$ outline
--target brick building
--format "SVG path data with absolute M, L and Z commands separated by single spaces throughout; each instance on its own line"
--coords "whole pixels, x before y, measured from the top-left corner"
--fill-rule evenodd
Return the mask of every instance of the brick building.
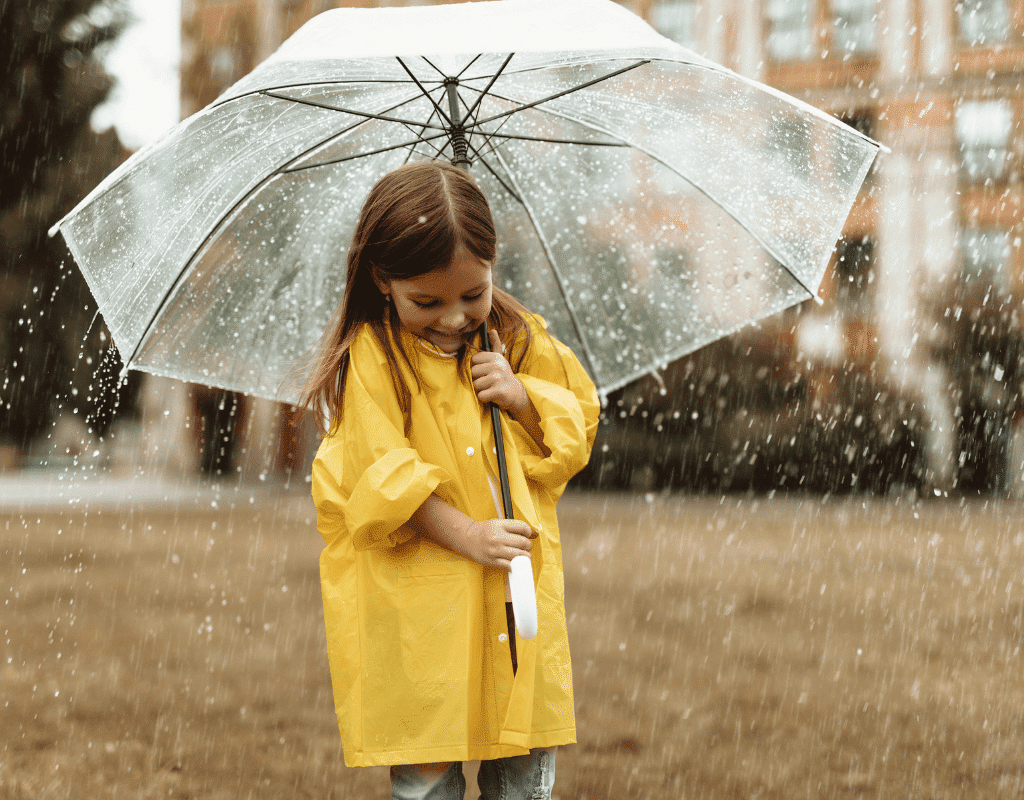
M 785 341 L 787 359 L 802 366 L 810 413 L 828 413 L 838 376 L 860 372 L 908 399 L 921 421 L 925 485 L 945 490 L 971 479 L 979 490 L 1020 492 L 1024 463 L 1016 397 L 1007 382 L 1018 374 L 1003 351 L 973 337 L 982 366 L 956 351 L 960 317 L 978 320 L 997 297 L 999 313 L 1024 286 L 1021 209 L 1022 119 L 1024 115 L 1024 0 L 633 0 L 623 3 L 669 37 L 741 73 L 778 88 L 837 116 L 883 143 L 892 151 L 880 157 L 847 223 L 822 292 L 825 304 L 806 307 L 762 328 L 760 335 Z M 332 7 L 414 4 L 382 0 L 182 0 L 182 115 L 193 114 L 248 71 L 311 16 Z M 287 414 L 269 404 L 234 398 L 232 427 L 242 444 L 238 463 L 261 473 L 303 464 L 311 455 L 309 433 L 295 428 Z M 196 388 L 174 416 L 195 414 L 224 401 Z M 258 453 L 243 443 L 259 440 Z

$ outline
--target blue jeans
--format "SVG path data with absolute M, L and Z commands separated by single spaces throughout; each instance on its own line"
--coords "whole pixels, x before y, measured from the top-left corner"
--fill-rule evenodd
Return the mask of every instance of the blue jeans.
M 481 761 L 478 776 L 481 800 L 550 800 L 554 782 L 556 747 L 533 750 L 527 755 Z M 391 767 L 392 800 L 464 800 L 466 784 L 461 761 L 449 764 L 401 765 Z

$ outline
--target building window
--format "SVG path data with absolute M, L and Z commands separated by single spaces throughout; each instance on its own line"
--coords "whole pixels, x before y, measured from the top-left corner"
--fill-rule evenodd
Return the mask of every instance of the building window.
M 960 37 L 963 42 L 970 45 L 979 45 L 1007 40 L 1009 32 L 1009 17 L 1006 0 L 963 0 L 956 5 L 959 21 Z
M 834 48 L 840 52 L 861 55 L 873 54 L 876 50 L 876 34 L 877 0 L 830 0 L 830 8 L 832 17 L 831 34 Z
M 961 239 L 962 271 L 967 285 L 978 284 L 982 286 L 1006 287 L 1008 267 L 1011 252 L 1009 236 L 1006 230 L 994 228 L 975 228 L 963 231 Z
M 654 3 L 651 12 L 651 23 L 656 30 L 664 36 L 689 49 L 694 49 L 695 43 L 695 26 L 696 4 L 695 0 L 661 0 Z
M 835 301 L 840 308 L 851 313 L 864 314 L 870 311 L 872 305 L 874 277 L 874 258 L 875 246 L 872 238 L 865 236 L 859 237 L 843 237 L 837 245 L 837 256 Z
M 955 129 L 961 157 L 961 174 L 972 182 L 1001 179 L 1007 171 L 1009 141 L 1013 123 L 1012 112 L 1008 102 L 1001 100 L 987 101 L 963 102 L 956 109 Z
M 772 58 L 779 61 L 787 61 L 804 59 L 812 56 L 815 37 L 815 25 L 812 12 L 811 0 L 767 0 L 765 14 L 768 28 L 766 44 L 767 51 Z

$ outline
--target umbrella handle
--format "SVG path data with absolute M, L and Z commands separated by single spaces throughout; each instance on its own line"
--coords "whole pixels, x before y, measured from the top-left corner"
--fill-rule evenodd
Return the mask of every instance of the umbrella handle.
M 511 570 L 509 576 L 509 586 L 512 602 L 515 625 L 520 637 L 526 640 L 534 638 L 538 631 L 538 621 L 535 589 L 531 559 L 527 556 L 517 556 L 511 560 Z
M 511 560 L 511 569 L 508 579 L 516 627 L 520 637 L 524 639 L 532 639 L 537 635 L 538 623 L 535 588 L 532 567 L 532 562 L 528 556 L 517 556 Z M 513 514 L 499 408 L 492 403 L 490 408 L 497 460 L 504 518 L 513 519 Z M 485 319 L 481 331 L 484 351 L 490 351 L 489 329 Z

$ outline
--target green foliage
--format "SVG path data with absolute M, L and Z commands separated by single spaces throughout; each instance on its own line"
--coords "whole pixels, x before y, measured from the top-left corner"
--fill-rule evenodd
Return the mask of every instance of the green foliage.
M 24 447 L 48 427 L 58 406 L 66 402 L 82 414 L 97 413 L 113 389 L 89 391 L 98 384 L 92 365 L 100 366 L 110 342 L 101 342 L 92 299 L 61 240 L 47 238 L 47 230 L 127 155 L 113 131 L 95 133 L 88 124 L 94 108 L 105 100 L 113 84 L 100 63 L 105 48 L 116 39 L 127 23 L 127 12 L 121 0 L 0 0 L 0 353 L 0 439 Z M 102 435 L 110 414 L 98 413 L 96 431 Z

